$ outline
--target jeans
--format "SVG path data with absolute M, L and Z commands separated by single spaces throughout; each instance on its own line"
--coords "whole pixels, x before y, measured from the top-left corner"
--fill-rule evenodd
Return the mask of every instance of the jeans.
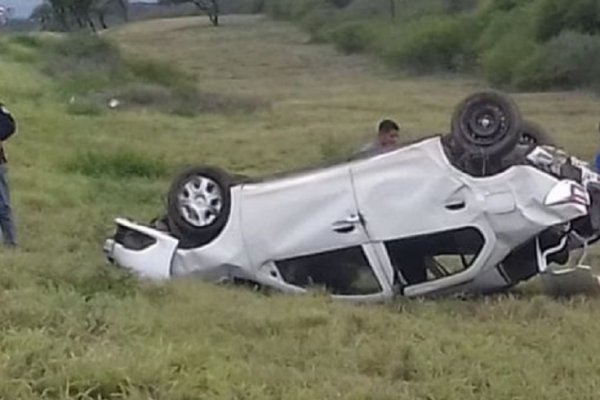
M 10 203 L 10 198 L 7 174 L 8 173 L 6 164 L 0 164 L 0 228 L 4 242 L 4 244 L 11 246 L 16 246 L 17 244 L 16 230 L 12 213 L 12 209 Z

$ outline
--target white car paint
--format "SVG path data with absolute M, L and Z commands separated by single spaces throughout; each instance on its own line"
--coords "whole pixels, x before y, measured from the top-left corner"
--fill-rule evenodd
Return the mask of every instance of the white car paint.
M 490 177 L 476 178 L 456 169 L 447 159 L 440 138 L 434 137 L 385 154 L 263 182 L 240 184 L 231 188 L 231 213 L 225 229 L 207 245 L 192 249 L 178 249 L 175 237 L 134 222 L 117 219 L 117 224 L 152 237 L 157 243 L 142 251 L 129 249 L 109 239 L 105 248 L 108 257 L 117 264 L 147 277 L 158 279 L 185 276 L 195 276 L 215 282 L 237 278 L 249 280 L 290 293 L 304 293 L 306 289 L 286 282 L 277 267 L 276 261 L 355 246 L 361 246 L 382 289 L 380 293 L 367 295 L 335 296 L 359 300 L 378 300 L 392 297 L 399 292 L 395 273 L 383 242 L 444 231 L 455 228 L 475 227 L 484 238 L 484 245 L 471 266 L 462 272 L 410 286 L 400 285 L 402 294 L 410 296 L 457 291 L 488 290 L 504 287 L 510 284 L 498 268 L 499 263 L 514 249 L 552 226 L 562 224 L 586 214 L 590 198 L 574 198 L 570 195 L 573 190 L 586 190 L 576 182 L 560 180 L 532 166 L 518 165 Z

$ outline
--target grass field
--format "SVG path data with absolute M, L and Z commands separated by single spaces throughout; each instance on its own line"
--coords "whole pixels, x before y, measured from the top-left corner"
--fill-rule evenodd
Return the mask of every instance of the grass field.
M 271 105 L 252 113 L 203 114 L 193 117 L 180 117 L 148 110 L 103 113 L 97 116 L 67 114 L 67 104 L 56 92 L 56 84 L 36 70 L 27 57 L 0 57 L 1 96 L 19 120 L 20 131 L 7 145 L 15 209 L 21 236 L 21 248 L 15 251 L 0 250 L 0 393 L 1 399 L 436 399 L 595 399 L 600 391 L 600 301 L 594 298 L 550 299 L 533 287 L 515 295 L 468 301 L 402 301 L 378 306 L 356 306 L 335 302 L 319 294 L 303 297 L 258 294 L 241 289 L 219 288 L 189 280 L 156 285 L 137 281 L 105 264 L 100 248 L 117 215 L 146 220 L 160 213 L 170 176 L 181 164 L 212 163 L 240 173 L 261 174 L 302 166 L 347 152 L 371 137 L 377 121 L 385 116 L 399 120 L 407 137 L 448 130 L 451 110 L 460 99 L 483 84 L 456 77 L 408 80 L 366 58 L 337 55 L 331 47 L 307 44 L 307 38 L 295 28 L 258 17 L 224 17 L 222 27 L 214 30 L 202 17 L 146 22 L 122 27 L 106 34 L 130 54 L 172 62 L 197 75 L 199 88 L 232 96 L 254 96 Z M 547 127 L 567 149 L 589 160 L 600 142 L 596 129 L 600 101 L 588 94 L 570 93 L 520 94 L 515 97 L 524 112 Z M 114 173 L 114 166 L 132 157 L 142 166 L 159 165 L 152 177 Z

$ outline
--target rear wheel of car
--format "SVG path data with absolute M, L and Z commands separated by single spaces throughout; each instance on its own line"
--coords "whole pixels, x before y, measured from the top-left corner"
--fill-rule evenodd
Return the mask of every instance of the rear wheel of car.
M 231 205 L 231 197 L 230 193 L 231 179 L 227 173 L 215 167 L 203 166 L 195 166 L 187 169 L 179 173 L 174 179 L 169 190 L 167 198 L 167 213 L 175 234 L 179 237 L 182 247 L 190 247 L 203 245 L 213 240 L 223 229 L 228 221 Z
M 478 161 L 474 164 L 481 164 L 488 167 L 487 171 L 477 171 L 482 175 L 488 175 L 497 172 L 493 166 L 499 166 L 503 157 L 510 153 L 517 145 L 521 136 L 521 114 L 516 104 L 505 94 L 495 91 L 481 91 L 473 94 L 464 99 L 456 108 L 452 117 L 451 132 L 453 141 L 458 151 L 463 157 Z

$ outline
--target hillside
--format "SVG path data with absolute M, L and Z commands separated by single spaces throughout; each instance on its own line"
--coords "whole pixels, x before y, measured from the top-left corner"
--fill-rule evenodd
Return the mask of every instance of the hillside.
M 0 57 L 0 80 L 3 84 L 2 98 L 18 118 L 20 131 L 7 145 L 14 201 L 23 246 L 15 251 L 0 250 L 0 398 L 13 399 L 372 399 L 595 399 L 600 383 L 596 352 L 600 350 L 600 300 L 593 298 L 558 300 L 541 295 L 535 284 L 509 296 L 475 300 L 401 301 L 386 305 L 356 306 L 335 302 L 319 294 L 303 297 L 261 294 L 242 289 L 221 288 L 188 280 L 159 285 L 139 282 L 107 265 L 100 252 L 103 239 L 112 232 L 112 219 L 120 215 L 146 221 L 160 213 L 170 176 L 181 165 L 202 162 L 250 175 L 278 171 L 314 163 L 352 149 L 371 137 L 376 122 L 387 115 L 399 121 L 407 138 L 448 130 L 452 107 L 468 92 L 485 86 L 479 81 L 401 78 L 368 58 L 339 55 L 331 46 L 308 44 L 308 36 L 291 26 L 261 17 L 225 16 L 222 28 L 211 28 L 204 17 L 149 21 L 120 27 L 105 34 L 128 55 L 166 61 L 194 75 L 201 90 L 234 98 L 251 97 L 264 106 L 252 112 L 213 112 L 182 116 L 146 108 L 119 111 L 75 112 L 69 105 L 69 88 L 48 77 L 35 65 L 40 49 L 29 40 L 0 38 L 0 50 L 11 56 Z M 589 160 L 597 147 L 598 99 L 571 91 L 542 94 L 526 93 L 515 97 L 525 114 L 545 125 L 566 148 Z
M 600 8 L 596 0 L 339 0 L 265 0 L 267 11 L 274 17 L 293 21 L 309 32 L 313 41 L 334 43 L 340 50 L 349 53 L 369 53 L 397 69 L 416 75 L 427 75 L 439 73 L 462 74 L 477 76 L 498 87 L 510 90 L 548 90 L 582 88 L 595 92 L 600 86 L 600 71 L 597 67 L 600 44 Z

